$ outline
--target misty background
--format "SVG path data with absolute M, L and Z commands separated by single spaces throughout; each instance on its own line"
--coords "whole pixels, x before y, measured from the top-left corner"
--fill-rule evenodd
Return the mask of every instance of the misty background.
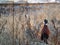
M 18 2 L 16 3 L 20 2 L 24 2 L 33 3 L 48 3 L 55 2 L 59 3 L 60 1 L 60 0 L 0 0 L 0 3 L 4 3 L 11 2 Z

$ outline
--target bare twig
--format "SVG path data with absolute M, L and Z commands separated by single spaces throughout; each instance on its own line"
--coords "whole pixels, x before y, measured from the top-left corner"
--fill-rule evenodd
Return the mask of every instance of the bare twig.
M 54 21 L 55 20 L 51 20 L 53 24 L 56 31 L 56 37 L 55 42 L 56 40 L 55 45 L 58 45 L 58 28 L 56 28 Z

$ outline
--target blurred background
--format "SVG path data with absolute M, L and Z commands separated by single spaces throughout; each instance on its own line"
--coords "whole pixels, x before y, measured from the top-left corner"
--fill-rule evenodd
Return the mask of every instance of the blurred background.
M 49 44 L 48 45 L 60 45 L 60 4 L 58 3 L 37 3 L 33 4 L 35 3 L 30 3 L 23 1 L 21 1 L 25 3 L 19 3 L 21 2 L 17 3 L 14 3 L 14 5 L 12 1 L 12 3 L 0 3 L 0 45 L 46 45 L 45 43 L 41 42 L 41 38 L 40 40 L 41 36 L 41 31 L 43 27 L 44 23 L 43 24 L 44 19 L 47 19 L 48 21 L 48 27 L 50 31 L 50 33 L 48 41 Z M 30 2 L 32 0 L 28 1 Z
M 34 3 L 53 3 L 51 2 L 55 3 L 54 2 L 60 3 L 60 0 L 0 0 L 0 3 L 4 3 L 11 2 L 17 3 L 15 2 L 19 3 L 23 2 Z

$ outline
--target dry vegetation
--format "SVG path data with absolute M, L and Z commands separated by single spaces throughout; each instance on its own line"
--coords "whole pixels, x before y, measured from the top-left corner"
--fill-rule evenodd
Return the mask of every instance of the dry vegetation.
M 49 44 L 47 45 L 60 45 L 60 11 L 59 7 L 60 9 L 60 4 L 42 4 L 38 5 L 31 5 L 25 6 L 27 5 L 24 6 L 14 5 L 14 11 L 13 13 L 13 8 L 10 4 L 8 7 L 8 5 L 4 8 L 8 8 L 7 7 L 11 10 L 8 10 L 9 14 L 10 15 L 6 14 L 1 14 L 0 12 L 0 45 L 43 45 L 46 43 L 41 42 L 40 38 L 41 34 L 41 28 L 42 30 L 44 23 L 43 25 L 43 21 L 45 18 L 48 19 L 48 23 L 49 21 L 48 26 L 49 28 L 51 33 L 50 34 L 49 41 L 48 39 Z

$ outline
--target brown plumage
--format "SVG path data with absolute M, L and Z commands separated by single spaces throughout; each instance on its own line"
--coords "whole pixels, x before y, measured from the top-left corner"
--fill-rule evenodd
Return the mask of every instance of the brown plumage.
M 48 36 L 50 33 L 50 32 L 47 25 L 44 25 L 43 29 L 42 29 L 41 33 L 46 33 Z

